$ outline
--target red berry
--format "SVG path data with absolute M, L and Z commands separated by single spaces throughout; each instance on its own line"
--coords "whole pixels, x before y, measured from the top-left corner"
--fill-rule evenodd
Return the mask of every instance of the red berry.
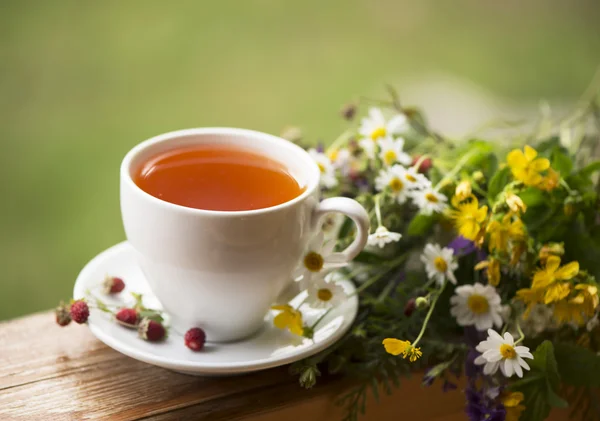
M 200 351 L 204 347 L 206 336 L 204 331 L 200 328 L 190 328 L 186 333 L 184 337 L 185 345 L 189 348 L 194 351 Z
M 89 315 L 89 308 L 86 302 L 82 300 L 78 300 L 71 304 L 70 311 L 70 315 L 73 321 L 79 324 L 82 324 L 87 322 Z
M 125 288 L 125 284 L 122 278 L 109 276 L 106 276 L 103 285 L 105 294 L 112 294 L 119 293 Z
M 63 327 L 67 325 L 72 321 L 68 306 L 66 306 L 62 301 L 60 304 L 55 310 L 56 321 L 58 325 L 63 326 Z
M 160 323 L 156 321 L 147 318 L 143 318 L 139 324 L 138 329 L 138 333 L 141 338 L 148 341 L 153 342 L 162 340 L 165 336 L 166 332 L 164 326 Z
M 404 314 L 406 317 L 410 317 L 414 311 L 416 307 L 416 300 L 415 298 L 411 298 L 406 304 L 404 308 Z
M 432 162 L 431 158 L 425 158 L 420 164 L 418 169 L 417 167 L 417 171 L 424 174 L 428 172 L 432 166 Z M 415 155 L 411 164 L 411 166 L 413 166 L 417 164 L 421 157 L 420 155 Z
M 118 322 L 123 325 L 127 327 L 136 327 L 139 320 L 139 316 L 137 310 L 130 308 L 122 308 L 116 313 L 115 317 Z

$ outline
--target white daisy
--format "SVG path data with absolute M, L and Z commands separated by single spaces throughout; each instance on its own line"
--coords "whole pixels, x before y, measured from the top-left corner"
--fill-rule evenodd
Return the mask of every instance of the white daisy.
M 333 281 L 326 281 L 322 276 L 312 281 L 307 289 L 308 295 L 307 302 L 309 306 L 318 308 L 321 307 L 334 307 L 344 301 L 346 294 L 343 287 Z
M 413 201 L 423 214 L 430 215 L 435 212 L 440 213 L 446 209 L 447 205 L 447 197 L 433 189 L 430 185 L 424 188 L 419 190 L 413 190 L 411 194 Z
M 408 186 L 411 190 L 415 190 L 429 188 L 431 187 L 431 183 L 429 179 L 428 179 L 422 174 L 417 171 L 415 167 L 410 167 L 405 170 L 404 175 L 404 179 Z
M 395 165 L 389 168 L 380 170 L 379 174 L 375 180 L 375 186 L 378 191 L 382 191 L 389 188 L 392 197 L 400 204 L 404 203 L 409 196 L 410 189 L 408 184 L 405 180 L 405 174 L 406 170 L 401 165 Z
M 377 246 L 383 248 L 387 244 L 392 242 L 396 242 L 400 240 L 402 236 L 400 233 L 390 232 L 387 228 L 383 226 L 379 226 L 374 233 L 370 234 L 368 238 L 368 246 Z
M 523 369 L 530 370 L 529 366 L 524 360 L 524 358 L 533 359 L 533 355 L 529 352 L 529 348 L 524 346 L 515 346 L 514 339 L 510 333 L 506 332 L 503 337 L 492 329 L 488 329 L 488 338 L 477 345 L 476 350 L 482 354 L 473 361 L 478 365 L 484 365 L 483 372 L 486 375 L 494 374 L 499 367 L 504 376 L 509 377 L 516 373 L 518 377 L 523 377 Z
M 460 286 L 455 289 L 455 294 L 450 300 L 452 307 L 450 311 L 451 315 L 455 317 L 459 326 L 470 326 L 474 325 L 477 330 L 484 331 L 491 328 L 495 325 L 498 329 L 503 325 L 501 299 L 493 286 L 476 283 L 473 285 L 464 285 Z
M 377 108 L 371 108 L 367 117 L 362 118 L 359 133 L 364 137 L 359 143 L 369 158 L 374 158 L 377 144 L 376 143 L 386 138 L 392 138 L 394 134 L 398 134 L 405 130 L 408 126 L 406 115 L 400 114 L 395 116 L 387 122 L 381 110 Z
M 425 247 L 421 256 L 421 261 L 425 264 L 425 268 L 429 279 L 434 279 L 440 286 L 447 279 L 454 284 L 458 283 L 453 272 L 458 268 L 458 264 L 454 259 L 454 253 L 452 249 L 448 248 L 442 248 L 437 244 L 427 244 Z
M 335 187 L 338 183 L 335 172 L 335 168 L 332 163 L 329 157 L 313 148 L 308 150 L 308 152 L 313 159 L 317 164 L 319 168 L 320 172 L 320 184 L 326 188 L 330 188 Z
M 339 149 L 335 148 L 327 151 L 327 155 L 335 168 L 340 170 L 340 172 L 343 176 L 347 176 L 350 172 L 355 162 L 355 158 L 349 150 L 345 148 Z
M 391 166 L 394 164 L 399 163 L 405 165 L 409 165 L 412 161 L 411 157 L 403 151 L 405 141 L 401 137 L 395 140 L 391 138 L 385 138 L 379 142 L 380 148 L 381 148 L 379 156 L 383 163 L 387 166 Z
M 347 265 L 342 255 L 333 251 L 336 242 L 334 238 L 325 242 L 323 232 L 319 232 L 309 243 L 306 251 L 302 256 L 300 263 L 292 275 L 295 280 L 300 280 L 304 283 L 309 282 L 314 276 L 319 275 L 323 276 L 327 270 L 341 267 Z

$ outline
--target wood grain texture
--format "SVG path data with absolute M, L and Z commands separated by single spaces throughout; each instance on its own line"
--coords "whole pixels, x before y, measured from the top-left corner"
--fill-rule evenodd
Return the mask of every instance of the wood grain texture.
M 62 329 L 54 323 L 53 314 L 47 312 L 0 324 L 0 420 L 58 420 L 109 420 L 122 421 L 145 420 L 163 421 L 174 420 L 203 420 L 220 421 L 231 420 L 274 421 L 302 419 L 313 421 L 337 420 L 343 417 L 342 409 L 334 405 L 335 397 L 350 385 L 342 379 L 331 378 L 320 381 L 319 386 L 309 391 L 301 389 L 284 367 L 236 377 L 206 378 L 183 375 L 142 363 L 113 351 L 94 338 L 85 326 L 70 326 Z M 420 420 L 451 421 L 464 420 L 464 395 L 459 391 L 444 393 L 437 387 L 421 388 L 419 375 L 404 382 L 401 388 L 391 396 L 383 396 L 377 405 L 370 397 L 366 420 L 391 420 L 416 418 Z M 553 421 L 566 419 L 565 412 L 553 414 Z

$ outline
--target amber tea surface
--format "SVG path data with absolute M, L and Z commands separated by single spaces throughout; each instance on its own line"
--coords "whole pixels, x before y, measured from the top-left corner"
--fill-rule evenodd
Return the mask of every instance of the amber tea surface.
M 248 150 L 230 146 L 218 145 L 198 145 L 168 151 L 154 156 L 139 167 L 134 175 L 134 181 L 141 189 L 155 197 L 168 202 L 192 208 L 223 211 L 237 211 L 261 209 L 284 203 L 300 195 L 304 189 L 282 163 Z

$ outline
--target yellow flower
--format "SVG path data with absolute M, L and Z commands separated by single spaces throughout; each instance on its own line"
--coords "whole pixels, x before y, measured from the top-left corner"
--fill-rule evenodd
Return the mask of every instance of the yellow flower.
M 302 313 L 289 305 L 277 305 L 270 307 L 274 310 L 282 311 L 273 320 L 274 325 L 280 329 L 284 329 L 288 328 L 291 333 L 302 336 L 304 329 L 302 317 Z
M 526 250 L 526 246 L 527 245 L 522 242 L 517 242 L 512 244 L 512 249 L 510 265 L 514 266 L 518 264 L 522 255 Z
M 519 212 L 525 213 L 527 209 L 527 207 L 523 201 L 520 197 L 512 193 L 509 193 L 506 197 L 506 202 L 511 211 L 517 214 L 521 213 Z
M 549 168 L 548 173 L 541 181 L 536 187 L 542 190 L 547 191 L 551 191 L 557 187 L 560 182 L 560 177 L 559 173 L 555 171 L 551 168 Z
M 500 279 L 500 261 L 491 257 L 489 264 L 487 268 L 487 272 L 488 282 L 490 285 L 495 287 L 499 285 Z
M 409 359 L 410 362 L 414 362 L 423 355 L 419 348 L 412 346 L 410 341 L 405 341 L 393 338 L 385 338 L 382 343 L 388 353 L 396 356 L 402 354 L 403 359 Z
M 532 288 L 545 288 L 558 281 L 566 281 L 571 279 L 577 275 L 579 271 L 579 264 L 577 261 L 571 262 L 561 267 L 560 266 L 561 260 L 559 256 L 551 255 L 546 260 L 545 267 L 535 272 L 533 277 Z
M 475 241 L 487 216 L 488 207 L 486 206 L 479 207 L 478 201 L 476 197 L 472 195 L 465 201 L 461 201 L 458 196 L 454 196 L 452 200 L 452 205 L 457 209 L 449 211 L 450 218 L 454 220 L 455 225 L 460 235 L 472 241 Z
M 455 196 L 459 198 L 460 200 L 464 200 L 471 196 L 472 195 L 472 191 L 471 184 L 468 180 L 462 180 L 457 186 L 455 190 Z
M 519 392 L 505 392 L 501 398 L 502 403 L 504 406 L 506 414 L 505 417 L 505 421 L 518 421 L 521 414 L 526 408 L 525 406 L 520 403 L 525 399 L 523 393 Z
M 542 289 L 525 288 L 517 291 L 516 296 L 527 305 L 527 307 L 523 315 L 523 319 L 527 319 L 531 311 L 536 304 L 542 302 L 544 298 L 544 290 Z
M 537 151 L 526 144 L 523 151 L 516 149 L 510 152 L 507 157 L 507 162 L 515 179 L 523 183 L 528 186 L 538 186 L 543 180 L 543 176 L 539 173 L 550 168 L 550 163 L 548 159 L 544 158 L 537 158 Z
M 581 305 L 570 302 L 571 301 L 566 299 L 555 303 L 554 306 L 554 317 L 558 323 L 562 324 L 565 323 L 574 323 L 580 326 L 584 324 L 585 320 L 583 314 Z
M 490 240 L 489 245 L 490 251 L 498 250 L 505 253 L 507 250 L 509 240 L 518 241 L 522 240 L 525 236 L 524 225 L 520 218 L 516 217 L 511 221 L 513 215 L 509 213 L 503 217 L 502 222 L 494 220 L 489 223 L 487 227 L 487 231 L 490 235 Z
M 562 256 L 565 252 L 563 243 L 547 243 L 540 249 L 538 257 L 539 257 L 541 263 L 545 265 L 548 258 L 553 255 L 556 256 Z
M 578 291 L 576 296 L 569 300 L 571 303 L 580 305 L 584 314 L 589 317 L 593 316 L 595 310 L 599 303 L 598 290 L 596 286 L 588 284 L 579 284 L 574 287 L 574 290 Z

